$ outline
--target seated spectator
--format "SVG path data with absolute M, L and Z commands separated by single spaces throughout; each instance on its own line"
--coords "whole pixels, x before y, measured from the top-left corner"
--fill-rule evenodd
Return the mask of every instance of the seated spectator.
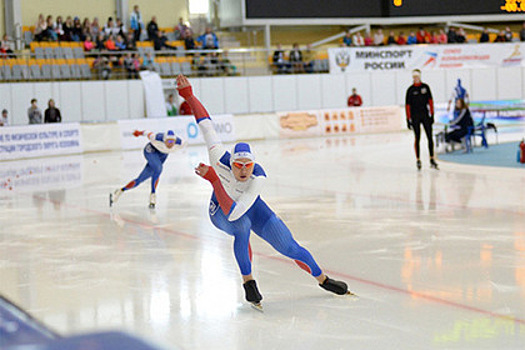
M 1 42 L 0 43 L 0 52 L 4 57 L 4 55 L 10 57 L 13 53 L 14 52 L 12 48 L 12 42 L 9 38 L 7 34 L 4 34 Z
M 111 71 L 111 66 L 108 58 L 104 56 L 98 56 L 93 63 L 93 68 L 98 72 L 99 78 L 106 80 L 110 79 Z
M 407 45 L 412 45 L 417 44 L 417 38 L 415 33 L 413 32 L 411 32 L 407 39 Z
M 43 14 L 40 14 L 37 22 L 34 29 L 33 34 L 36 41 L 40 41 L 44 40 L 46 35 L 47 25 L 45 20 Z
M 132 51 L 138 50 L 137 49 L 136 43 L 134 39 L 134 35 L 132 32 L 128 32 L 127 34 L 126 43 L 126 49 Z
M 91 27 L 90 31 L 92 38 L 97 38 L 101 30 L 100 31 L 100 26 L 99 21 L 97 17 L 94 17 L 93 21 L 91 23 Z
M 356 88 L 352 88 L 352 94 L 348 99 L 347 103 L 348 107 L 357 107 L 362 106 L 362 100 L 361 96 L 357 94 L 357 92 Z
M 520 40 L 523 42 L 525 42 L 525 22 L 522 24 L 522 28 L 520 32 Z
M 64 31 L 63 26 L 64 25 L 62 16 L 58 16 L 56 19 L 56 21 L 53 25 L 53 28 L 58 37 L 58 40 L 62 40 L 60 41 L 66 40 Z
M 156 16 L 153 16 L 147 26 L 147 30 L 148 38 L 149 41 L 154 41 L 157 37 L 158 31 L 159 33 L 159 28 L 157 24 L 157 21 Z
M 423 27 L 420 27 L 419 30 L 416 35 L 417 44 L 422 44 L 429 43 L 430 41 L 430 36 L 428 32 L 427 33 Z
M 299 48 L 299 47 L 298 43 L 294 43 L 289 55 L 289 61 L 292 67 L 294 73 L 300 73 L 304 71 L 304 65 L 302 53 Z
M 157 51 L 167 49 L 172 50 L 176 50 L 176 47 L 168 44 L 168 39 L 164 33 L 163 31 L 158 31 L 155 36 L 154 41 L 153 39 L 154 49 Z
M 471 127 L 474 125 L 472 116 L 466 104 L 463 99 L 456 100 L 456 104 L 454 112 L 454 119 L 450 122 L 449 126 L 452 131 L 445 133 L 445 142 L 449 143 L 454 142 L 461 143 L 461 139 L 467 135 L 469 127 Z
M 451 27 L 450 27 L 447 33 L 447 42 L 450 43 L 456 43 L 456 33 L 455 28 Z
M 106 47 L 105 46 L 105 37 L 103 32 L 100 32 L 97 38 L 96 42 L 95 49 L 99 51 L 105 51 Z
M 148 52 L 144 58 L 143 63 L 142 65 L 144 69 L 149 70 L 153 70 L 153 65 L 154 61 L 150 53 Z
M 178 40 L 184 40 L 186 35 L 186 31 L 190 28 L 184 23 L 182 16 L 181 18 L 180 16 L 178 24 L 176 25 L 174 29 L 175 35 Z
M 373 40 L 370 33 L 368 32 L 365 33 L 364 42 L 364 46 L 366 46 L 368 47 L 373 45 Z
M 192 115 L 193 113 L 191 108 L 187 101 L 183 101 L 180 106 L 179 109 L 179 114 L 182 115 Z
M 379 28 L 374 35 L 373 42 L 375 46 L 383 46 L 385 40 L 383 32 L 381 28 Z
M 489 42 L 489 34 L 488 29 L 485 28 L 480 36 L 479 42 L 481 43 L 485 43 Z
M 111 17 L 109 17 L 105 26 L 103 27 L 102 32 L 104 33 L 105 37 L 108 37 L 112 35 L 114 30 L 114 25 L 113 18 Z
M 117 36 L 119 35 L 123 37 L 121 38 L 126 38 L 127 36 L 127 32 L 126 28 L 124 24 L 119 17 L 116 20 L 116 25 L 114 29 L 114 35 Z
M 0 127 L 4 127 L 9 125 L 8 117 L 8 113 L 7 109 L 3 109 L 2 112 L 2 114 L 0 118 Z
M 459 28 L 456 33 L 456 43 L 466 43 L 466 34 L 463 28 Z
M 54 25 L 53 19 L 52 16 L 49 15 L 46 19 L 46 25 L 47 27 L 45 36 L 46 38 L 47 39 L 51 41 L 56 41 L 58 40 L 58 36 L 53 27 Z
M 283 50 L 281 44 L 278 44 L 276 49 L 273 54 L 272 58 L 272 62 L 273 66 L 277 69 L 277 73 L 282 73 L 286 72 L 287 68 L 287 62 L 285 62 L 285 55 Z
M 224 74 L 229 75 L 235 75 L 237 70 L 236 66 L 233 65 L 228 57 L 228 52 L 226 49 L 223 53 L 218 56 L 219 64 L 218 62 L 219 67 L 223 72 Z
M 118 50 L 116 46 L 116 43 L 114 38 L 111 34 L 105 42 L 104 45 L 106 49 L 110 51 L 114 51 Z
M 361 34 L 362 33 L 358 32 L 353 36 L 353 42 L 354 46 L 364 46 L 365 44 L 364 39 Z
M 138 71 L 139 71 L 136 66 L 134 58 L 131 53 L 129 53 L 125 56 L 123 64 L 127 72 L 127 79 L 133 79 L 131 78 L 137 79 L 138 77 Z
M 90 35 L 86 35 L 86 38 L 83 45 L 84 47 L 84 51 L 86 51 L 88 52 L 94 49 L 95 47 L 95 45 L 93 41 L 92 40 Z
M 307 43 L 306 49 L 303 54 L 304 66 L 304 70 L 308 73 L 313 73 L 314 67 L 314 62 L 316 55 L 316 54 L 312 49 L 311 45 Z
M 115 45 L 117 50 L 126 50 L 126 44 L 122 36 L 120 35 L 119 34 L 116 38 Z
M 167 115 L 170 116 L 177 116 L 178 114 L 177 110 L 177 106 L 175 102 L 174 94 L 170 94 L 168 97 L 166 104 Z
M 495 42 L 506 42 L 505 31 L 502 30 L 497 36 L 494 41 Z
M 89 20 L 90 19 L 86 17 L 83 21 L 82 24 L 82 33 L 85 41 L 86 36 L 88 35 L 92 36 L 91 29 L 91 24 Z
M 446 44 L 448 39 L 448 38 L 444 30 L 442 29 L 441 28 L 438 37 L 438 44 Z
M 513 33 L 508 25 L 505 30 L 505 36 L 506 42 L 512 42 L 513 40 Z
M 387 39 L 387 45 L 396 45 L 397 43 L 396 38 L 395 40 L 395 35 L 393 31 L 390 31 L 389 35 Z
M 352 37 L 350 31 L 348 31 L 342 39 L 343 44 L 348 47 L 352 46 Z
M 62 121 L 61 116 L 60 109 L 56 108 L 55 103 L 53 99 L 48 100 L 48 107 L 45 111 L 45 114 L 44 123 L 58 123 Z
M 42 122 L 42 111 L 38 108 L 37 103 L 37 99 L 33 98 L 31 101 L 31 105 L 27 112 L 28 116 L 29 124 L 41 124 Z
M 218 49 L 219 47 L 219 42 L 216 34 L 213 32 L 211 27 L 207 27 L 205 30 L 205 33 L 197 38 L 197 42 L 200 42 L 203 49 L 208 50 Z
M 397 45 L 406 45 L 407 43 L 407 39 L 404 34 L 404 32 L 400 32 L 399 37 L 398 35 L 397 42 L 396 40 Z
M 79 17 L 75 17 L 73 22 L 73 26 L 71 34 L 71 40 L 77 42 L 83 41 L 84 39 L 83 35 L 83 31 L 81 23 Z
M 65 23 L 63 25 L 64 36 L 64 40 L 69 41 L 71 41 L 73 28 L 73 21 L 71 16 L 67 16 L 66 19 Z
M 192 33 L 190 29 L 187 29 L 186 32 L 184 41 L 185 45 L 185 50 L 195 50 L 195 41 L 194 41 Z M 188 55 L 193 55 L 193 53 L 192 53 Z

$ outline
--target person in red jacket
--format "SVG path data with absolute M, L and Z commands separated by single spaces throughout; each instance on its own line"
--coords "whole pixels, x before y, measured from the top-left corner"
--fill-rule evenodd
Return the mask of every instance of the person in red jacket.
M 179 114 L 182 115 L 192 115 L 192 111 L 190 106 L 187 101 L 183 101 L 180 106 L 179 110 Z
M 348 99 L 347 103 L 348 107 L 358 107 L 362 105 L 362 100 L 361 96 L 357 94 L 356 88 L 353 88 L 352 90 L 352 94 Z

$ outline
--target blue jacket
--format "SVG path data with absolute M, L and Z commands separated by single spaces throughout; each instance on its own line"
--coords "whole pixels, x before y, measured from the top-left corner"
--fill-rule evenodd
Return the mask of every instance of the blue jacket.
M 206 36 L 207 34 L 205 33 L 198 37 L 196 41 L 200 42 L 204 49 L 204 47 L 206 43 Z M 214 46 L 215 48 L 219 48 L 219 42 L 218 38 L 215 33 L 211 33 L 211 34 L 213 37 L 214 42 Z

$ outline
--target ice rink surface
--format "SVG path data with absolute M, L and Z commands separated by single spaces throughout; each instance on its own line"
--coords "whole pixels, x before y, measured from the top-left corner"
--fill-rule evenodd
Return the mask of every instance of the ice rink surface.
M 137 176 L 145 163 L 141 151 L 105 153 L 1 163 L 0 216 L 0 291 L 58 332 L 66 335 L 105 329 L 123 329 L 171 349 L 525 349 L 525 169 L 487 168 L 440 162 L 441 171 L 430 170 L 423 138 L 423 171 L 416 172 L 410 133 L 353 137 L 252 142 L 255 153 L 269 177 L 263 198 L 289 226 L 297 240 L 311 251 L 328 276 L 346 281 L 359 298 L 341 297 L 327 293 L 316 285 L 315 280 L 255 235 L 250 239 L 254 252 L 254 274 L 264 298 L 264 313 L 257 312 L 245 304 L 240 276 L 233 257 L 231 238 L 213 227 L 206 213 L 212 186 L 192 173 L 195 165 L 208 158 L 204 146 L 188 148 L 167 158 L 158 189 L 157 210 L 148 210 L 149 182 L 124 194 L 113 210 L 108 209 L 108 193 Z

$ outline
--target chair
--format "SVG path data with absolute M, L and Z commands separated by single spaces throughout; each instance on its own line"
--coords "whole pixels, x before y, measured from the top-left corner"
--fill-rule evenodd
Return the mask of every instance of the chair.
M 30 46 L 30 45 L 33 41 L 33 36 L 31 31 L 24 31 L 23 34 L 24 39 L 26 46 Z
M 163 61 L 159 62 L 160 66 L 160 75 L 163 76 L 172 76 L 171 65 L 165 58 Z
M 86 79 L 90 79 L 92 78 L 91 71 L 89 64 L 86 62 L 87 63 L 82 63 L 80 64 L 81 78 Z
M 82 47 L 74 47 L 73 50 L 73 54 L 74 58 L 78 59 L 82 59 L 85 58 L 84 51 Z
M 1 66 L 3 75 L 5 81 L 8 81 L 13 80 L 12 71 L 11 72 L 11 67 L 9 64 L 5 63 L 4 64 L 2 68 Z
M 54 50 L 54 55 L 56 59 L 61 59 L 65 58 L 64 51 L 63 53 L 63 48 L 59 47 L 55 47 Z
M 31 79 L 36 80 L 41 80 L 42 78 L 40 67 L 36 61 L 37 60 L 30 60 L 29 65 L 29 67 Z
M 183 61 L 181 64 L 181 66 L 182 74 L 187 75 L 192 75 L 192 68 L 191 63 L 187 61 Z
M 173 61 L 171 64 L 171 68 L 172 74 L 175 76 L 179 76 L 177 75 L 181 74 L 181 67 L 179 62 Z
M 475 137 L 477 136 L 481 138 L 481 145 L 486 148 L 488 148 L 488 141 L 487 143 L 485 132 L 487 128 L 485 124 L 485 119 L 486 115 L 484 114 L 482 120 L 477 124 L 468 128 L 468 132 L 466 136 L 465 135 L 466 152 L 470 154 L 473 150 L 473 139 L 475 144 Z
M 46 57 L 45 58 L 44 48 L 37 46 L 34 47 L 35 58 L 38 59 L 45 59 Z
M 70 79 L 72 78 L 70 66 L 65 60 L 61 60 L 59 64 L 60 68 L 60 74 L 63 80 L 64 79 Z
M 50 65 L 51 73 L 51 77 L 54 79 L 61 79 L 61 70 L 60 65 L 54 62 Z
M 54 59 L 55 57 L 54 48 L 52 47 L 48 46 L 43 48 L 44 50 L 44 58 L 49 59 Z

